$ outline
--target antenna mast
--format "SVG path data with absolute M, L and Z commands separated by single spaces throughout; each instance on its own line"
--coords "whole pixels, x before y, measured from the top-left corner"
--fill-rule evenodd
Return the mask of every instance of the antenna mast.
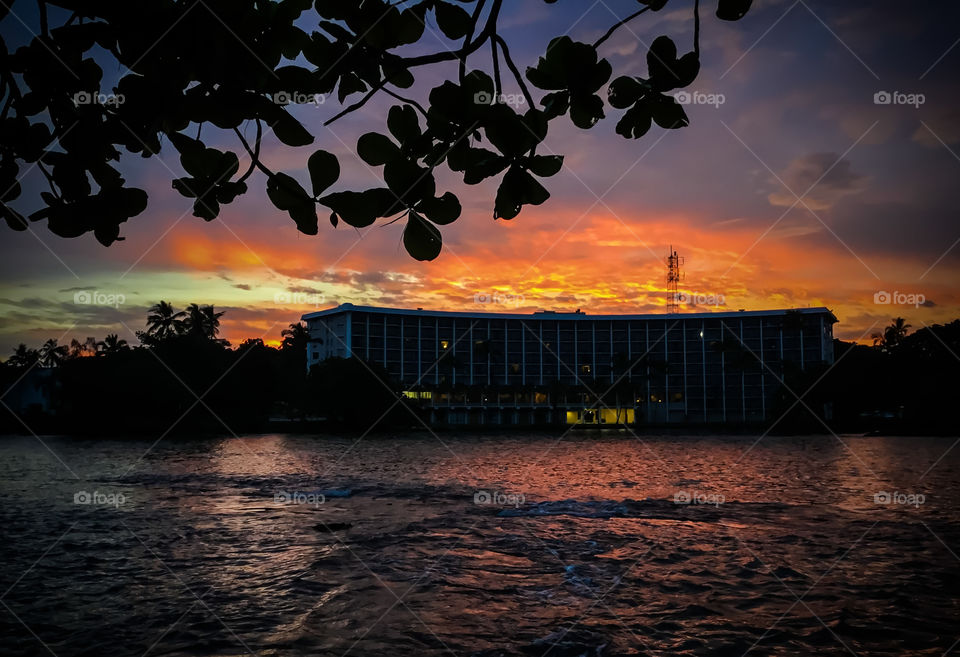
M 681 267 L 684 263 L 684 259 L 678 255 L 671 245 L 669 254 L 666 259 L 667 268 L 667 275 L 666 279 L 668 295 L 667 313 L 675 313 L 679 312 L 679 305 L 680 299 L 678 289 L 678 284 L 683 278 Z

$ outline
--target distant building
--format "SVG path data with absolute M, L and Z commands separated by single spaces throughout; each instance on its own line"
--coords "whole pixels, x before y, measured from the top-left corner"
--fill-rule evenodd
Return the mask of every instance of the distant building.
M 838 320 L 828 308 L 648 315 L 597 315 L 544 311 L 531 314 L 425 311 L 345 305 L 304 315 L 310 334 L 308 367 L 330 357 L 354 357 L 384 367 L 403 395 L 422 404 L 436 424 L 587 424 L 756 423 L 768 419 L 772 400 L 786 371 L 814 368 L 834 362 L 832 325 Z

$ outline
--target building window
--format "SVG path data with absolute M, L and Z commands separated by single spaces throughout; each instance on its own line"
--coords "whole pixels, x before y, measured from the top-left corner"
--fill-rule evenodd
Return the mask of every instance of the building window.
M 511 363 L 510 365 L 510 369 L 511 373 L 515 374 L 519 374 L 521 370 L 521 367 L 519 363 Z
M 451 343 L 447 340 L 440 340 L 440 348 L 441 350 L 445 350 L 449 349 Z
M 585 375 L 589 375 L 591 372 L 591 365 L 589 364 L 582 364 L 580 367 L 580 373 Z

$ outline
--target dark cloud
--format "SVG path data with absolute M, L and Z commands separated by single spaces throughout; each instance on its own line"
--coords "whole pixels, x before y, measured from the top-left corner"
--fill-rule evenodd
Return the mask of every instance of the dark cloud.
M 843 197 L 863 191 L 866 185 L 866 177 L 853 171 L 851 163 L 840 158 L 840 154 L 829 152 L 808 154 L 796 159 L 778 176 L 789 188 L 780 190 L 769 195 L 768 199 L 772 205 L 789 207 L 795 204 L 802 207 L 795 194 L 802 197 L 802 203 L 813 210 L 825 210 L 831 208 Z
M 832 217 L 822 216 L 823 220 L 832 228 L 836 237 L 825 229 L 805 238 L 824 244 L 832 244 L 841 249 L 845 249 L 840 240 L 856 253 L 865 257 L 876 255 L 888 256 L 898 260 L 918 262 L 921 268 L 917 273 L 917 277 L 938 258 L 960 237 L 960 228 L 957 224 L 955 211 L 948 210 L 934 199 L 927 202 L 893 203 L 859 202 L 846 204 L 837 208 Z M 944 261 L 956 264 L 960 259 L 960 251 L 955 249 L 944 256 Z M 820 225 L 812 216 L 810 221 Z

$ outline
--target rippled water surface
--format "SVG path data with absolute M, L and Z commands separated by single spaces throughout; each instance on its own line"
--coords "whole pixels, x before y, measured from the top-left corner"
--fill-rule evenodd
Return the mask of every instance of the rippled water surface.
M 642 437 L 614 433 L 570 436 L 522 435 L 489 437 L 458 435 L 355 438 L 269 435 L 173 442 L 0 438 L 0 643 L 3 655 L 108 655 L 552 655 L 944 655 L 960 637 L 960 488 L 954 439 L 858 437 L 773 438 Z

